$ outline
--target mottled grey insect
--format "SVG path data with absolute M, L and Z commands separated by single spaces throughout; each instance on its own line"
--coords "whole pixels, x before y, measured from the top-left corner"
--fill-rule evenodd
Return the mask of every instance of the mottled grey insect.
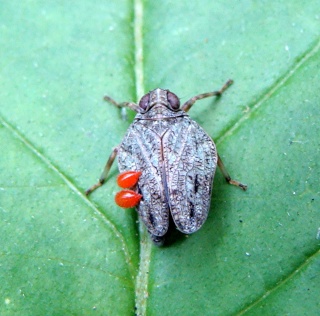
M 125 102 L 119 104 L 109 97 L 104 99 L 119 107 L 128 107 L 138 113 L 120 145 L 114 149 L 98 182 L 86 191 L 87 195 L 104 183 L 116 155 L 118 155 L 118 164 L 120 172 L 129 171 L 137 171 L 141 172 L 138 182 L 134 189 L 138 193 L 143 195 L 136 208 L 141 219 L 144 223 L 153 241 L 158 245 L 162 244 L 169 227 L 169 220 L 171 215 L 175 225 L 182 233 L 190 234 L 200 229 L 207 217 L 210 205 L 212 187 L 216 166 L 219 166 L 227 182 L 246 190 L 247 186 L 232 179 L 226 170 L 217 152 L 215 144 L 203 129 L 186 113 L 197 100 L 212 96 L 219 96 L 233 83 L 230 79 L 220 90 L 198 95 L 190 99 L 180 107 L 180 102 L 178 97 L 168 90 L 156 89 L 143 96 L 138 104 Z

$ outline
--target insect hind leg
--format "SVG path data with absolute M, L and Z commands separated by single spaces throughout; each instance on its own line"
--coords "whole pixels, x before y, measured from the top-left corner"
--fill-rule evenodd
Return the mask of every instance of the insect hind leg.
M 218 156 L 218 165 L 227 182 L 230 184 L 240 187 L 243 191 L 247 190 L 247 185 L 243 184 L 240 182 L 236 180 L 233 180 L 226 169 L 219 155 Z

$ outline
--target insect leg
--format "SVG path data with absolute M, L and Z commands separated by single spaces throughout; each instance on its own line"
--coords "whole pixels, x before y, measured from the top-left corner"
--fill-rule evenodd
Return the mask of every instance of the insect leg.
M 109 158 L 101 175 L 98 182 L 85 191 L 85 193 L 87 196 L 96 189 L 101 186 L 102 186 L 106 179 L 112 165 L 115 159 L 118 152 L 118 147 L 114 148 Z
M 237 186 L 244 190 L 248 189 L 247 188 L 247 185 L 243 184 L 236 180 L 231 179 L 231 178 L 222 161 L 219 155 L 218 156 L 218 165 L 227 182 L 230 184 Z
M 115 100 L 108 96 L 104 96 L 104 100 L 111 103 L 117 107 L 121 109 L 127 107 L 134 111 L 139 113 L 140 112 L 139 107 L 138 105 L 132 102 L 123 102 L 119 103 L 115 101 Z
M 201 100 L 201 99 L 213 96 L 219 96 L 234 82 L 231 79 L 227 81 L 220 90 L 206 93 L 200 94 L 193 97 L 187 101 L 182 105 L 181 109 L 186 112 L 189 111 L 192 106 L 197 100 Z

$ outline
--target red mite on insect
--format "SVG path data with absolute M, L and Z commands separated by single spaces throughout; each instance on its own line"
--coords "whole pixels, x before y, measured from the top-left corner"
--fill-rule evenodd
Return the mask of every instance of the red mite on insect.
M 117 178 L 117 182 L 119 186 L 126 189 L 121 191 L 116 194 L 115 199 L 116 204 L 121 207 L 126 208 L 132 208 L 138 205 L 142 197 L 142 195 L 137 193 L 133 190 L 128 190 L 129 188 L 133 189 L 136 185 L 141 174 L 141 172 L 131 171 L 126 171 L 121 173 L 120 173 Z
M 223 164 L 213 141 L 201 127 L 186 114 L 196 101 L 212 96 L 220 96 L 234 82 L 230 79 L 220 90 L 197 95 L 191 98 L 180 107 L 180 100 L 175 94 L 168 90 L 156 89 L 143 96 L 138 104 L 130 102 L 118 103 L 108 96 L 103 98 L 119 108 L 128 107 L 138 113 L 120 145 L 113 150 L 100 177 L 99 182 L 91 187 L 86 191 L 86 196 L 103 184 L 107 178 L 110 169 L 117 155 L 119 169 L 121 173 L 118 178 L 118 186 L 129 189 L 120 191 L 115 198 L 117 204 L 122 207 L 131 207 L 135 206 L 140 218 L 146 226 L 151 238 L 156 245 L 162 245 L 169 228 L 170 217 L 178 230 L 185 234 L 191 234 L 200 229 L 206 220 L 209 210 L 214 176 L 217 165 L 228 183 L 246 190 L 247 186 L 238 181 L 232 179 Z
M 142 197 L 143 196 L 139 194 L 132 190 L 126 189 L 118 192 L 115 197 L 115 201 L 117 205 L 123 208 L 132 208 L 136 206 L 140 201 Z
M 135 186 L 136 185 L 141 174 L 141 172 L 131 171 L 126 171 L 121 173 L 120 173 L 117 178 L 117 184 L 122 188 L 131 188 Z

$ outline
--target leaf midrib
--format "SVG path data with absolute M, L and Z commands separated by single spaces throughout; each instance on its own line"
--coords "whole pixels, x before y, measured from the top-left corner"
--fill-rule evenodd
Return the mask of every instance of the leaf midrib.
M 139 255 L 138 272 L 136 277 L 135 290 L 135 301 L 136 315 L 146 316 L 148 291 L 150 261 L 152 245 L 143 223 L 139 220 L 139 230 L 140 234 L 139 239 Z M 144 94 L 144 80 L 143 57 L 143 5 L 142 0 L 134 0 L 134 14 L 133 18 L 134 32 L 134 46 L 135 50 L 134 54 L 135 58 L 135 76 L 136 96 L 136 100 Z

